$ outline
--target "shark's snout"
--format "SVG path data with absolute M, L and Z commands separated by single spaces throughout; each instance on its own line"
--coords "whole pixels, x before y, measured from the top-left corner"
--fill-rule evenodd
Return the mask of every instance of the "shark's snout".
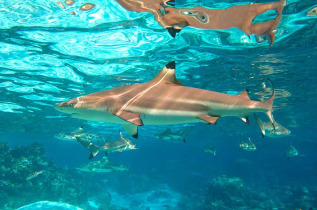
M 63 102 L 58 104 L 54 106 L 55 109 L 62 112 L 67 112 L 71 109 L 74 108 L 74 107 L 76 103 L 75 103 L 71 100 L 69 101 Z

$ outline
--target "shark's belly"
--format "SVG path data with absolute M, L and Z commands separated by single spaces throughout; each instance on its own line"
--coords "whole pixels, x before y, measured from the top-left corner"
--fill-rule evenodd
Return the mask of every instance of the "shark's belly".
M 183 116 L 159 115 L 153 115 L 145 114 L 147 115 L 142 115 L 141 118 L 144 124 L 155 125 L 162 125 L 175 124 L 188 123 L 193 122 L 199 120 L 195 117 L 191 116 Z
M 80 119 L 88 120 L 92 121 L 96 121 L 114 123 L 118 123 L 122 124 L 123 120 L 116 116 L 108 112 L 91 110 L 86 110 L 72 115 L 72 117 Z

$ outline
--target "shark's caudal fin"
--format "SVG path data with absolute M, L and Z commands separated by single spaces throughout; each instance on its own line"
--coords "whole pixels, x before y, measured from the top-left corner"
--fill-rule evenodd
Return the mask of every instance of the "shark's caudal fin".
M 91 151 L 91 155 L 90 155 L 89 159 L 91 159 L 96 156 L 99 152 L 100 148 L 98 145 L 94 145 L 94 144 L 88 141 L 83 140 L 79 137 L 75 137 L 78 142 L 80 143 L 89 150 Z
M 186 139 L 185 139 L 188 134 L 189 134 L 192 129 L 192 127 L 189 128 L 184 131 L 183 132 L 181 136 L 182 136 L 182 139 L 184 143 L 186 143 Z
M 265 135 L 265 133 L 264 124 L 258 116 L 254 113 L 254 117 L 261 131 L 262 135 L 263 139 Z
M 275 94 L 275 89 L 273 84 L 271 80 L 269 78 L 268 80 L 270 83 L 272 87 L 273 91 L 271 97 L 267 99 L 267 100 L 263 102 L 264 104 L 268 109 L 268 111 L 266 113 L 272 124 L 275 130 L 274 119 L 272 114 L 272 110 Z

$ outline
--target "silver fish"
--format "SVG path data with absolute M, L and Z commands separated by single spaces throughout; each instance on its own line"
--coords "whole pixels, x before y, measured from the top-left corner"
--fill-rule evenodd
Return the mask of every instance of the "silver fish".
M 252 142 L 251 141 L 250 136 L 248 139 L 248 142 L 242 142 L 240 141 L 239 147 L 243 149 L 241 150 L 248 151 L 255 151 L 257 149 L 254 143 Z
M 36 177 L 44 172 L 43 170 L 39 171 L 38 171 L 30 174 L 26 179 L 26 181 L 28 181 Z

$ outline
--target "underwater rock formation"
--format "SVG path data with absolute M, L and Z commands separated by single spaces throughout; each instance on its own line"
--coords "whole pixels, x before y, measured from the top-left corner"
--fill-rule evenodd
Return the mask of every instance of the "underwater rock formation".
M 206 209 L 219 209 L 223 210 L 230 209 L 308 209 L 317 204 L 316 193 L 316 189 L 309 190 L 308 188 L 303 186 L 299 187 L 289 187 L 283 188 L 280 186 L 273 189 L 271 188 L 264 188 L 247 186 L 243 180 L 237 177 L 230 177 L 224 175 L 216 177 L 212 180 L 205 196 L 204 200 L 205 202 L 201 208 Z
M 39 144 L 35 143 L 25 147 L 20 146 L 12 149 L 5 143 L 0 143 L 0 209 L 14 209 L 37 201 L 46 200 L 63 202 L 78 206 L 88 201 L 87 188 L 91 187 L 89 183 L 83 184 L 83 180 L 81 176 L 73 171 L 72 171 L 58 167 L 49 160 L 45 155 L 43 147 Z M 110 197 L 107 199 L 103 199 L 103 204 L 110 204 Z M 94 190 L 98 191 L 98 185 Z

